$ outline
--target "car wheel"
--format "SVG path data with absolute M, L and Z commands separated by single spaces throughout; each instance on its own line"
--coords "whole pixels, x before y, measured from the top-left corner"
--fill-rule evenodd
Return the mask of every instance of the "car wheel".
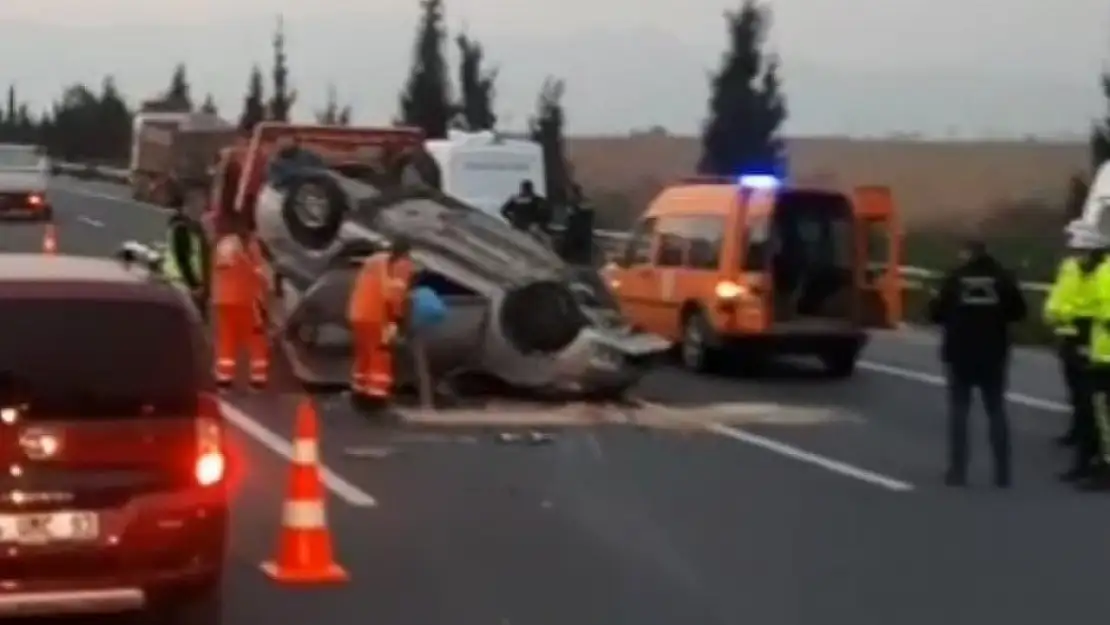
M 708 344 L 710 329 L 704 317 L 699 311 L 687 315 L 683 325 L 682 339 L 679 345 L 679 356 L 684 367 L 694 372 L 708 372 L 714 367 L 715 350 Z
M 854 346 L 845 346 L 832 349 L 821 354 L 819 357 L 826 369 L 829 376 L 833 378 L 847 378 L 853 375 L 859 355 L 859 349 Z
M 294 181 L 290 186 L 283 199 L 282 210 L 282 219 L 292 238 L 300 245 L 311 250 L 322 250 L 331 245 L 338 235 L 348 211 L 346 196 L 333 180 L 320 176 L 311 176 Z

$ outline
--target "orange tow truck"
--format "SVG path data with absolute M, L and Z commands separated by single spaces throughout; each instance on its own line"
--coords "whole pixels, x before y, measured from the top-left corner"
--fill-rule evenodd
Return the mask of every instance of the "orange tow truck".
M 279 140 L 286 137 L 296 139 L 301 147 L 314 153 L 327 163 L 328 167 L 343 175 L 367 180 L 383 185 L 408 180 L 417 175 L 430 159 L 423 150 L 424 135 L 419 129 L 396 127 L 346 127 L 263 122 L 248 136 L 244 136 L 221 153 L 211 189 L 208 223 L 223 209 L 252 215 L 259 192 L 266 181 L 267 169 Z
M 895 327 L 902 319 L 902 289 L 899 273 L 902 240 L 891 190 L 881 186 L 858 187 L 849 193 L 825 189 L 792 187 L 771 176 L 757 175 L 728 179 L 691 179 L 666 188 L 656 197 L 631 232 L 626 248 L 603 270 L 626 315 L 635 326 L 675 341 L 685 367 L 701 372 L 722 365 L 726 356 L 745 369 L 778 354 L 817 355 L 833 377 L 850 377 L 867 339 L 867 329 Z

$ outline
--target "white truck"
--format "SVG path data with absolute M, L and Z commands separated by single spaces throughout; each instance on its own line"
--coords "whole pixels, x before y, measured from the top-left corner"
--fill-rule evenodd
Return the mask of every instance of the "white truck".
M 501 219 L 500 209 L 518 190 L 523 179 L 531 181 L 537 194 L 547 196 L 543 150 L 539 144 L 530 140 L 500 135 L 492 131 L 470 132 L 450 130 L 447 139 L 429 140 L 425 142 L 425 149 L 438 168 L 438 186 L 443 193 Z
M 131 148 L 130 181 L 133 199 L 163 205 L 183 200 L 190 189 L 208 189 L 210 170 L 221 149 L 234 141 L 237 131 L 233 125 L 213 115 L 200 113 L 162 112 L 141 112 L 135 115 Z

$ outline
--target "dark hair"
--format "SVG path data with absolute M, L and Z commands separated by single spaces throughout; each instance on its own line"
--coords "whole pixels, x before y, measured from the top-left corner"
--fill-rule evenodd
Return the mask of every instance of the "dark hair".
M 390 259 L 395 260 L 410 255 L 412 250 L 412 243 L 407 238 L 399 237 L 392 241 L 389 252 Z

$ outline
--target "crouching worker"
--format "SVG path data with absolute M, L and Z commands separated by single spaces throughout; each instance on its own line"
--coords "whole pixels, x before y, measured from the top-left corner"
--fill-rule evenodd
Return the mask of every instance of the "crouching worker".
M 264 271 L 264 261 L 257 242 L 250 233 L 244 219 L 228 216 L 227 220 L 233 227 L 224 229 L 215 246 L 213 263 L 212 294 L 216 356 L 214 372 L 217 384 L 222 388 L 230 387 L 234 381 L 241 355 L 246 351 L 249 355 L 249 378 L 252 388 L 261 389 L 267 385 L 270 365 L 268 341 L 264 325 L 264 312 L 261 308 L 267 289 Z
M 392 398 L 394 385 L 394 348 L 400 328 L 408 313 L 408 297 L 413 271 L 410 242 L 398 238 L 389 250 L 372 254 L 363 264 L 355 281 L 348 306 L 348 316 L 354 343 L 354 360 L 351 375 L 351 399 L 357 408 L 383 412 Z

